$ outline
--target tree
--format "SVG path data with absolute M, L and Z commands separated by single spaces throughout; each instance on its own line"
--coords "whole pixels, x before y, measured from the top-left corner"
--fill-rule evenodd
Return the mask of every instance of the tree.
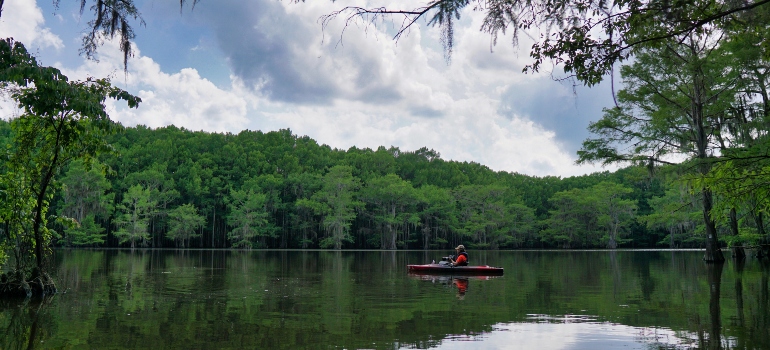
M 1 251 L 0 256 L 0 262 L 4 263 L 10 256 L 14 270 L 24 272 L 31 270 L 36 263 L 34 252 L 35 242 L 35 236 L 30 234 L 34 225 L 33 212 L 35 205 L 35 198 L 27 176 L 23 173 L 4 168 L 4 172 L 0 176 L 0 199 L 2 203 L 0 207 L 0 220 L 2 220 L 2 237 L 0 244 Z
M 770 132 L 768 126 L 770 122 L 770 49 L 764 40 L 769 31 L 765 24 L 753 26 L 733 26 L 726 31 L 727 41 L 722 45 L 731 68 L 736 74 L 737 96 L 722 121 L 723 132 L 717 135 L 723 160 L 716 162 L 709 173 L 699 178 L 691 179 L 695 185 L 711 188 L 717 198 L 712 215 L 715 221 L 724 221 L 725 217 L 729 218 L 733 236 L 730 240 L 740 247 L 738 236 L 744 236 L 739 232 L 737 212 L 742 211 L 752 219 L 754 227 L 747 225 L 739 229 L 753 229 L 752 233 L 768 240 L 764 226 L 764 214 L 770 212 Z M 766 23 L 770 15 L 770 11 L 764 10 L 753 14 Z M 740 254 L 740 248 L 736 248 L 736 253 Z M 722 133 L 729 137 L 721 137 Z
M 634 216 L 637 209 L 637 205 L 634 201 L 626 198 L 633 190 L 620 184 L 613 183 L 604 181 L 590 188 L 591 197 L 595 200 L 598 217 L 598 224 L 607 228 L 607 248 L 616 249 L 621 237 L 621 236 L 627 229 Z
M 185 204 L 176 208 L 169 213 L 170 225 L 166 237 L 177 242 L 177 245 L 183 248 L 188 247 L 190 239 L 199 237 L 201 235 L 196 231 L 205 223 L 205 218 L 199 215 L 196 207 L 191 204 Z
M 128 174 L 124 183 L 127 185 L 139 185 L 150 192 L 150 200 L 156 204 L 149 216 L 149 233 L 154 245 L 160 244 L 157 240 L 161 238 L 169 211 L 168 206 L 180 196 L 179 192 L 175 187 L 174 179 L 167 177 L 168 170 L 167 169 L 166 157 L 159 157 L 158 153 L 169 148 L 168 146 L 154 144 L 150 146 L 151 151 L 144 154 L 155 156 L 156 162 L 150 164 L 148 168 L 142 171 Z
M 284 189 L 285 182 L 283 177 L 270 174 L 266 175 L 261 175 L 254 178 L 255 185 L 259 187 L 266 196 L 266 201 L 265 206 L 270 215 L 268 219 L 269 224 L 273 226 L 276 232 L 282 231 L 281 237 L 280 248 L 286 248 L 288 239 L 284 229 L 286 226 L 286 213 L 287 205 L 283 201 L 281 195 Z M 285 158 L 290 158 L 291 155 L 286 152 Z
M 124 195 L 122 202 L 117 206 L 118 210 L 121 214 L 116 218 L 116 223 L 119 229 L 114 233 L 119 239 L 120 245 L 129 242 L 132 249 L 138 244 L 145 244 L 150 238 L 148 229 L 149 223 L 149 219 L 156 205 L 151 199 L 149 190 L 144 188 L 140 185 L 135 185 L 130 187 Z
M 268 218 L 270 214 L 266 206 L 268 201 L 267 195 L 261 192 L 258 187 L 252 187 L 239 190 L 231 190 L 227 203 L 231 213 L 227 217 L 227 224 L 234 228 L 226 235 L 234 247 L 246 248 L 251 249 L 255 244 L 254 239 L 260 237 L 272 236 L 275 231 L 275 227 L 269 224 Z
M 75 227 L 67 229 L 66 234 L 66 239 L 71 245 L 78 246 L 96 246 L 104 243 L 106 234 L 104 233 L 105 229 L 96 223 L 93 214 L 89 214 L 79 222 Z
M 601 162 L 605 164 L 620 162 L 631 162 L 653 164 L 677 164 L 675 155 L 687 157 L 683 165 L 695 170 L 700 175 L 708 174 L 719 149 L 717 139 L 727 135 L 720 132 L 721 117 L 726 113 L 735 94 L 734 78 L 722 59 L 718 45 L 720 34 L 716 31 L 704 31 L 683 36 L 677 41 L 671 40 L 639 50 L 633 65 L 623 67 L 621 71 L 626 88 L 618 93 L 618 107 L 606 110 L 601 120 L 590 124 L 589 130 L 599 138 L 586 140 L 579 152 L 579 162 Z M 713 192 L 708 186 L 692 189 L 701 193 L 703 210 L 703 219 L 706 226 L 706 254 L 703 259 L 710 262 L 723 262 L 724 258 L 720 249 L 715 223 L 711 215 L 713 204 Z
M 290 224 L 299 243 L 299 247 L 303 249 L 309 248 L 317 243 L 318 232 L 320 227 L 315 217 L 314 204 L 310 205 L 299 205 L 312 198 L 310 197 L 321 188 L 321 174 L 307 172 L 291 173 L 286 181 L 289 192 L 296 199 L 289 204 L 290 212 Z
M 414 207 L 418 203 L 415 191 L 410 183 L 401 179 L 398 175 L 390 173 L 384 176 L 378 176 L 369 179 L 361 194 L 363 201 L 367 203 L 367 211 L 371 213 L 376 230 L 381 234 L 380 249 L 397 249 L 399 231 L 405 231 L 409 225 L 416 226 L 419 222 L 419 218 Z M 401 240 L 402 245 L 407 243 Z
M 534 211 L 522 204 L 514 194 L 506 188 L 498 185 L 470 185 L 461 187 L 453 192 L 458 209 L 458 223 L 457 230 L 463 237 L 472 239 L 475 247 L 482 248 L 497 249 L 508 246 L 520 246 L 528 233 L 532 231 L 534 220 Z
M 319 243 L 322 248 L 332 247 L 338 250 L 342 248 L 343 242 L 354 242 L 350 233 L 351 222 L 356 218 L 356 209 L 363 205 L 356 198 L 356 192 L 360 186 L 359 180 L 352 175 L 353 169 L 349 166 L 337 165 L 329 169 L 328 173 L 323 175 L 321 189 L 309 199 L 300 199 L 297 203 L 298 207 L 308 208 L 323 217 L 323 225 L 329 235 Z
M 443 189 L 433 185 L 425 185 L 417 189 L 418 207 L 418 214 L 421 220 L 420 227 L 423 249 L 427 249 L 445 247 L 448 243 L 448 234 L 451 229 L 456 223 L 455 200 L 448 189 Z
M 673 186 L 667 190 L 664 196 L 653 198 L 650 204 L 654 209 L 652 213 L 640 218 L 649 228 L 660 228 L 665 230 L 669 233 L 660 244 L 668 244 L 669 248 L 675 248 L 683 246 L 688 246 L 696 240 L 702 240 L 703 236 L 696 233 L 703 230 L 702 219 L 699 214 L 698 201 L 689 192 L 685 186 Z
M 114 195 L 104 193 L 112 187 L 105 177 L 102 164 L 86 164 L 82 161 L 78 160 L 71 163 L 65 175 L 60 181 L 62 185 L 61 202 L 59 212 L 60 217 L 73 219 L 77 225 L 64 229 L 64 244 L 85 245 L 101 244 L 104 240 L 101 228 L 96 222 L 97 215 L 104 218 L 111 207 L 111 202 Z M 88 219 L 88 224 L 84 221 Z
M 555 193 L 549 201 L 554 209 L 550 210 L 548 218 L 543 223 L 545 227 L 540 233 L 543 241 L 564 248 L 584 248 L 598 246 L 600 241 L 598 220 L 596 211 L 588 197 L 588 192 L 584 189 L 572 189 Z
M 105 194 L 111 187 L 104 175 L 101 164 L 92 164 L 88 165 L 81 161 L 73 161 L 68 170 L 60 181 L 62 185 L 62 197 L 61 214 L 74 219 L 79 222 L 89 215 L 104 214 L 109 207 L 110 196 Z
M 8 161 L 9 179 L 22 181 L 14 186 L 28 187 L 35 204 L 26 214 L 33 216 L 31 231 L 33 254 L 38 270 L 42 272 L 46 248 L 50 240 L 50 234 L 46 226 L 48 208 L 52 197 L 56 174 L 69 162 L 76 159 L 88 159 L 108 149 L 105 136 L 118 129 L 106 113 L 105 100 L 109 98 L 126 101 L 130 107 L 137 107 L 141 100 L 121 89 L 112 86 L 108 79 L 88 79 L 84 81 L 70 81 L 56 68 L 39 66 L 35 58 L 27 52 L 23 45 L 10 39 L 0 40 L 0 84 L 11 91 L 11 96 L 24 112 L 12 121 L 14 144 Z

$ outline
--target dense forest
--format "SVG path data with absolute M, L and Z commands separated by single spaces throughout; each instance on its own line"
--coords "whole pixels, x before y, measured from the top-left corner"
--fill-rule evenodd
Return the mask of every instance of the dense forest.
M 140 126 L 125 128 L 107 138 L 114 149 L 89 162 L 73 161 L 57 177 L 58 186 L 49 215 L 56 246 L 120 247 L 416 249 L 446 249 L 462 243 L 474 249 L 650 247 L 700 247 L 703 241 L 697 199 L 677 180 L 677 173 L 636 167 L 569 178 L 532 176 L 492 170 L 480 164 L 442 160 L 439 153 L 426 147 L 411 152 L 393 148 L 337 150 L 286 130 L 269 132 L 245 131 L 238 134 L 195 132 L 172 126 L 156 129 Z M 761 230 L 751 212 L 739 214 L 742 230 Z M 1 135 L 12 135 L 8 121 L 0 122 Z

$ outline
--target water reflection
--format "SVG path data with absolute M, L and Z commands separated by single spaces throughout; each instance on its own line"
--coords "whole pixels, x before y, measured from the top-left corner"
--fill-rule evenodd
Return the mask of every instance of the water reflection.
M 468 286 L 468 278 L 454 278 L 453 281 L 454 284 L 457 288 L 457 298 L 461 300 L 464 299 L 465 293 L 467 292 Z
M 478 281 L 486 281 L 497 278 L 501 278 L 504 276 L 495 276 L 465 275 L 459 276 L 436 273 L 424 272 L 416 272 L 410 271 L 407 275 L 413 279 L 419 280 L 450 287 L 456 289 L 456 298 L 459 300 L 464 300 L 465 296 L 468 291 L 471 280 Z
M 701 347 L 705 348 L 718 350 L 723 348 L 721 332 L 722 325 L 721 320 L 721 309 L 720 304 L 721 288 L 722 272 L 724 268 L 724 264 L 707 264 L 707 271 L 710 294 L 709 306 L 710 324 L 708 338 L 704 340 L 702 339 Z
M 496 325 L 493 331 L 486 334 L 474 336 L 458 336 L 446 338 L 439 348 L 444 350 L 455 349 L 507 349 L 511 348 L 524 349 L 589 349 L 593 350 L 606 349 L 680 349 L 697 348 L 697 341 L 666 328 L 646 327 L 635 327 L 618 324 L 594 322 L 577 322 L 573 320 L 551 320 L 547 322 L 527 323 L 513 323 Z M 477 342 L 469 345 L 468 341 Z
M 474 252 L 474 262 L 505 267 L 506 276 L 452 276 L 407 274 L 406 264 L 420 263 L 440 252 L 258 251 L 117 251 L 61 251 L 56 252 L 57 282 L 64 292 L 45 300 L 9 301 L 0 302 L 0 329 L 5 330 L 0 349 L 55 348 L 174 348 L 314 348 L 447 348 L 466 347 L 496 349 L 515 343 L 517 348 L 678 348 L 755 349 L 770 348 L 770 294 L 768 290 L 769 263 L 750 258 L 721 265 L 704 265 L 701 252 L 561 252 Z

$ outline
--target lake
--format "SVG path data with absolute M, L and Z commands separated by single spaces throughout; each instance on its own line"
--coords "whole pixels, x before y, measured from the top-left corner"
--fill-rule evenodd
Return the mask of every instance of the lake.
M 506 274 L 494 277 L 456 277 L 407 274 L 406 264 L 420 264 L 440 259 L 452 251 L 241 251 L 207 250 L 56 250 L 53 264 L 60 293 L 47 299 L 0 301 L 0 349 L 408 349 L 677 349 L 681 348 L 770 349 L 770 294 L 768 290 L 770 263 L 750 258 L 743 264 L 706 265 L 700 251 L 469 251 L 472 264 L 503 266 Z

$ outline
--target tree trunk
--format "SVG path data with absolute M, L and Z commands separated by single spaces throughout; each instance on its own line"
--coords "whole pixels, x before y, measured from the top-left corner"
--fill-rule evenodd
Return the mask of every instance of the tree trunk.
M 706 129 L 704 111 L 704 107 L 706 100 L 705 93 L 706 87 L 702 70 L 702 62 L 697 62 L 692 71 L 693 87 L 693 99 L 691 104 L 691 108 L 694 136 L 695 136 L 696 156 L 698 163 L 698 170 L 701 175 L 707 175 L 712 167 L 708 161 L 709 155 L 707 151 L 709 140 L 709 134 Z M 719 246 L 715 223 L 711 217 L 711 213 L 713 206 L 712 192 L 708 187 L 701 188 L 703 200 L 703 216 L 706 229 L 706 249 L 704 260 L 710 263 L 720 263 L 724 262 L 724 257 Z M 694 46 L 690 46 L 693 53 L 693 57 L 698 57 Z
M 713 206 L 711 189 L 702 189 L 703 201 L 703 215 L 706 226 L 706 250 L 704 258 L 704 261 L 711 263 L 715 263 L 719 264 L 725 261 L 723 254 L 719 246 L 715 224 L 715 222 L 711 219 L 710 214 Z
M 389 249 L 396 249 L 397 231 L 397 230 L 393 225 L 389 225 L 390 230 L 391 232 L 391 236 L 389 245 L 390 245 Z M 391 216 L 394 220 L 396 216 L 395 211 L 396 208 L 395 205 L 391 205 Z
M 766 238 L 766 231 L 764 225 L 763 218 L 763 214 L 762 212 L 758 212 L 755 216 L 755 221 L 759 235 L 762 237 L 760 238 Z
M 618 228 L 619 225 L 611 224 L 611 226 L 609 232 L 609 239 L 608 248 L 611 249 L 616 249 L 617 247 L 617 242 L 616 240 Z
M 58 160 L 58 151 L 54 157 L 52 163 L 45 172 L 41 181 L 40 188 L 37 196 L 35 208 L 35 215 L 33 225 L 33 232 L 35 243 L 36 266 L 40 272 L 44 272 L 44 261 L 43 257 L 44 253 L 45 241 L 42 235 L 41 226 L 43 219 L 43 214 L 42 212 L 45 200 L 47 189 L 53 177 L 53 168 Z
M 729 214 L 731 231 L 733 236 L 736 237 L 739 235 L 739 231 L 738 224 L 736 209 L 732 207 Z M 735 260 L 744 260 L 746 256 L 745 251 L 743 246 L 737 246 L 733 245 L 731 248 L 732 252 L 732 258 Z

